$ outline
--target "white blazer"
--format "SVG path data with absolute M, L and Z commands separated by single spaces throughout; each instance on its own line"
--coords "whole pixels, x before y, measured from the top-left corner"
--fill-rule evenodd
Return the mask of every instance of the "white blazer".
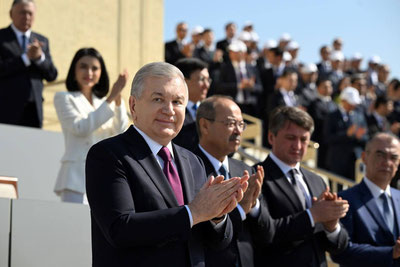
M 82 93 L 78 92 L 56 92 L 54 99 L 54 104 L 56 109 L 57 115 L 62 127 L 65 143 L 65 152 L 61 160 L 61 167 L 59 172 L 54 190 L 57 194 L 66 189 L 82 193 L 85 193 L 85 162 L 88 151 L 92 145 L 103 139 L 119 134 L 127 129 L 129 122 L 125 105 L 123 101 L 119 107 L 115 106 L 115 102 L 108 104 L 104 98 L 100 99 L 93 94 L 92 96 L 93 102 L 92 106 Z

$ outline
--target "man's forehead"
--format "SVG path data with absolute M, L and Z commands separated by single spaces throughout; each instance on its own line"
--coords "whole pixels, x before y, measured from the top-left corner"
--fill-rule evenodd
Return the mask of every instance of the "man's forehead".
M 396 154 L 396 155 L 400 154 L 400 144 L 398 141 L 394 140 L 389 141 L 385 141 L 381 140 L 383 141 L 377 141 L 373 143 L 371 151 L 376 152 L 378 151 L 392 154 Z

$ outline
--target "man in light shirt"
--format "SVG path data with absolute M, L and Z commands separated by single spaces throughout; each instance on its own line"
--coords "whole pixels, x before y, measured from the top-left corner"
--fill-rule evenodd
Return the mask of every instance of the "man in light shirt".
M 399 139 L 395 136 L 388 133 L 378 133 L 368 142 L 362 156 L 366 171 L 364 179 L 357 185 L 339 194 L 343 199 L 349 200 L 350 208 L 346 216 L 341 221 L 346 228 L 349 234 L 350 240 L 348 248 L 342 253 L 332 258 L 342 266 L 400 266 L 400 240 L 399 236 L 400 230 L 399 226 L 400 220 L 400 191 L 390 187 L 390 183 L 397 170 L 400 159 L 400 146 Z
M 12 23 L 9 27 L 0 29 L 0 123 L 17 125 L 41 128 L 43 119 L 42 95 L 43 87 L 43 80 L 52 81 L 56 79 L 57 75 L 57 71 L 52 61 L 49 49 L 49 42 L 47 38 L 31 30 L 35 18 L 36 10 L 36 6 L 33 0 L 14 0 L 10 12 Z

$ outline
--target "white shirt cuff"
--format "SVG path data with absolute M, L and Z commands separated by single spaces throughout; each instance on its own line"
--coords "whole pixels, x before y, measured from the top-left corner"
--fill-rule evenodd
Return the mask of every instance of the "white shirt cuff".
M 45 54 L 43 53 L 42 53 L 40 58 L 36 60 L 35 61 L 36 64 L 40 64 L 40 63 L 44 62 L 45 58 Z
M 241 204 L 237 204 L 237 207 L 241 217 L 241 218 L 243 222 L 246 218 L 246 214 L 243 209 L 240 205 Z
M 332 232 L 330 232 L 326 230 L 324 230 L 329 241 L 333 242 L 333 243 L 337 242 L 340 230 L 341 230 L 341 227 L 339 223 L 338 225 L 334 231 Z
M 256 205 L 250 210 L 249 215 L 253 217 L 258 217 L 261 211 L 260 204 L 260 202 L 258 198 L 256 201 Z
M 309 216 L 310 222 L 311 222 L 311 226 L 314 227 L 315 226 L 315 222 L 314 221 L 311 213 L 309 209 L 306 210 Z
M 186 208 L 186 209 L 188 213 L 190 222 L 190 226 L 192 229 L 193 225 L 193 220 L 191 212 L 188 206 L 186 205 L 183 206 Z
M 31 62 L 26 53 L 23 53 L 21 56 L 22 59 L 26 67 L 30 66 L 31 64 Z
M 218 230 L 222 228 L 225 224 L 227 219 L 227 215 L 225 213 L 224 218 L 221 222 L 217 223 L 213 222 L 215 221 L 210 220 L 210 222 L 215 230 Z

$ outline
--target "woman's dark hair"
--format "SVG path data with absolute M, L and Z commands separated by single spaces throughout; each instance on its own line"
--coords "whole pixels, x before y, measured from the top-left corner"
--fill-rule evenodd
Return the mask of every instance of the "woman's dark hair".
M 80 91 L 79 85 L 76 80 L 75 74 L 76 64 L 82 57 L 87 56 L 93 57 L 99 60 L 101 68 L 101 75 L 98 83 L 92 88 L 92 92 L 99 98 L 106 96 L 109 90 L 109 79 L 105 64 L 103 59 L 100 53 L 96 49 L 92 48 L 80 48 L 76 53 L 71 63 L 68 73 L 66 81 L 66 86 L 68 91 Z

